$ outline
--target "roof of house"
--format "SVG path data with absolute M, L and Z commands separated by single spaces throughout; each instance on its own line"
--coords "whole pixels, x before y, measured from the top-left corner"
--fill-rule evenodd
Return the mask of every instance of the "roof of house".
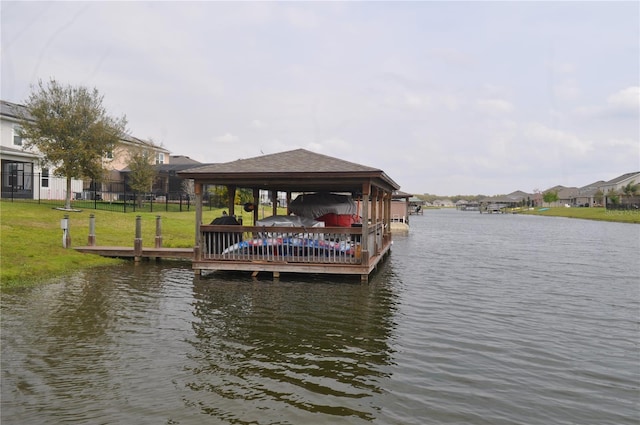
M 407 193 L 399 190 L 395 190 L 392 194 L 392 199 L 408 199 L 412 197 L 412 194 Z
M 171 154 L 170 159 L 171 164 L 179 164 L 184 165 L 182 164 L 197 165 L 202 165 L 202 163 L 198 161 L 194 160 L 187 156 L 183 155 L 172 155 Z
M 0 100 L 0 115 L 11 119 L 18 120 L 22 118 L 23 114 L 28 115 L 27 111 L 24 105 L 22 105 L 10 102 L 4 100 Z
M 522 199 L 533 196 L 531 194 L 520 190 L 517 190 L 505 196 L 512 198 L 518 198 Z
M 600 189 L 600 188 L 605 182 L 601 180 L 600 181 L 594 182 L 588 185 L 579 188 L 577 192 L 577 196 L 592 196 L 596 194 Z
M 632 177 L 640 175 L 640 171 L 635 171 L 637 172 L 632 172 L 624 174 L 606 182 L 607 185 L 614 184 L 624 181 Z
M 22 116 L 29 116 L 27 109 L 24 105 L 14 103 L 3 100 L 0 100 L 0 115 L 14 120 L 18 120 L 22 119 Z M 155 150 L 167 153 L 170 152 L 166 148 L 159 146 L 152 142 L 144 140 L 128 134 L 124 134 L 122 141 L 138 145 L 146 146 Z
M 266 189 L 299 191 L 316 190 L 340 190 L 356 192 L 361 191 L 363 182 L 368 181 L 377 186 L 384 187 L 388 190 L 399 190 L 399 185 L 379 169 L 308 151 L 303 148 L 289 151 L 233 161 L 225 163 L 209 164 L 179 172 L 180 176 L 184 178 L 192 178 L 205 183 L 227 185 L 236 185 L 242 187 L 254 187 Z

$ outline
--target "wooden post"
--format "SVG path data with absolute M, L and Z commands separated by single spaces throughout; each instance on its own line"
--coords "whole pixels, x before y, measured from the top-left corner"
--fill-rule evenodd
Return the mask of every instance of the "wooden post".
M 276 216 L 277 214 L 278 201 L 277 197 L 277 193 L 279 193 L 275 190 L 272 190 L 271 192 L 272 206 L 272 216 Z
M 233 217 L 236 215 L 235 212 L 235 201 L 236 189 L 237 189 L 235 185 L 228 185 L 227 187 L 228 197 L 227 201 L 228 209 L 229 210 L 228 214 Z
M 142 242 L 141 221 L 141 217 L 139 214 L 136 218 L 135 236 L 134 243 L 134 261 L 139 262 L 141 258 L 142 254 Z
M 253 188 L 253 202 L 254 206 L 253 215 L 253 223 L 251 223 L 255 226 L 259 218 L 258 217 L 260 201 L 259 196 L 259 192 L 260 192 L 258 188 Z
M 89 229 L 88 242 L 88 246 L 94 246 L 96 245 L 95 226 L 95 216 L 94 214 L 90 214 L 89 219 Z
M 61 227 L 63 231 L 62 243 L 64 248 L 70 248 L 71 246 L 71 239 L 69 229 L 69 215 L 65 214 L 63 219 L 61 221 Z
M 364 183 L 362 190 L 362 227 L 361 250 L 361 257 L 362 265 L 368 265 L 369 259 L 369 206 L 370 192 L 371 188 L 369 183 Z
M 195 242 L 194 247 L 201 247 L 201 229 L 200 227 L 202 223 L 202 193 L 203 185 L 199 182 L 195 182 L 194 187 L 196 205 L 195 228 Z
M 155 244 L 155 248 L 161 248 L 162 246 L 162 235 L 161 220 L 161 216 L 159 215 L 157 216 L 156 217 L 156 231 Z

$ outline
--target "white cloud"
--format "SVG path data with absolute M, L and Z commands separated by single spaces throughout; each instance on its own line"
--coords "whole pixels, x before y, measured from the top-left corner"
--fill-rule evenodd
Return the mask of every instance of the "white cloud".
M 637 5 L 631 2 L 609 7 L 594 3 L 508 3 L 372 2 L 96 2 L 16 2 L 2 11 L 2 99 L 19 103 L 29 94 L 29 84 L 52 76 L 65 83 L 96 86 L 113 115 L 127 114 L 132 134 L 162 142 L 174 154 L 184 154 L 203 162 L 221 162 L 297 148 L 308 149 L 366 165 L 379 167 L 411 193 L 507 193 L 514 189 L 553 186 L 556 168 L 568 175 L 579 169 L 583 180 L 567 182 L 577 186 L 597 179 L 583 173 L 610 173 L 612 177 L 638 168 L 639 89 L 637 40 L 628 36 L 638 29 Z
M 513 111 L 513 105 L 509 102 L 505 100 L 501 99 L 480 99 L 475 102 L 477 107 L 480 111 L 492 114 L 495 113 L 508 113 Z
M 525 137 L 529 138 L 529 143 L 534 144 L 534 148 L 538 151 L 542 158 L 548 157 L 555 152 L 562 156 L 583 156 L 593 150 L 593 142 L 582 139 L 573 133 L 551 128 L 539 123 L 530 123 L 525 128 Z
M 238 137 L 228 132 L 221 136 L 219 136 L 214 138 L 213 141 L 217 143 L 230 144 L 235 142 L 238 141 Z
M 640 108 L 640 86 L 632 86 L 619 91 L 611 95 L 607 99 L 607 104 L 612 108 L 616 110 L 638 111 Z
M 576 110 L 576 114 L 589 118 L 629 118 L 638 119 L 640 110 L 640 86 L 631 86 L 616 92 L 608 96 L 605 103 L 600 105 L 595 106 L 591 105 L 578 107 Z

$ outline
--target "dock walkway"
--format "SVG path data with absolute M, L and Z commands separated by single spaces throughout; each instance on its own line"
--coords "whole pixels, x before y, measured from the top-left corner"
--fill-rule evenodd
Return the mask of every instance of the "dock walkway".
M 73 248 L 79 252 L 94 254 L 107 257 L 128 258 L 140 259 L 157 258 L 184 259 L 193 260 L 194 256 L 194 252 L 193 248 L 150 248 L 144 247 L 138 251 L 133 247 L 113 246 L 82 246 Z

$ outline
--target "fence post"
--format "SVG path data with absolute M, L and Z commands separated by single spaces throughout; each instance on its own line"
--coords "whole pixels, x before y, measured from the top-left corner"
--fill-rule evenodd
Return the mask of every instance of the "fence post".
M 139 262 L 141 258 L 142 254 L 142 242 L 141 221 L 141 217 L 139 214 L 136 218 L 135 236 L 134 243 L 134 261 Z
M 155 248 L 161 248 L 162 246 L 162 237 L 161 220 L 161 216 L 157 214 L 156 219 L 156 231 L 155 244 Z
M 95 218 L 94 214 L 90 214 L 89 219 L 89 229 L 88 242 L 88 246 L 95 246 L 96 244 L 95 229 Z

